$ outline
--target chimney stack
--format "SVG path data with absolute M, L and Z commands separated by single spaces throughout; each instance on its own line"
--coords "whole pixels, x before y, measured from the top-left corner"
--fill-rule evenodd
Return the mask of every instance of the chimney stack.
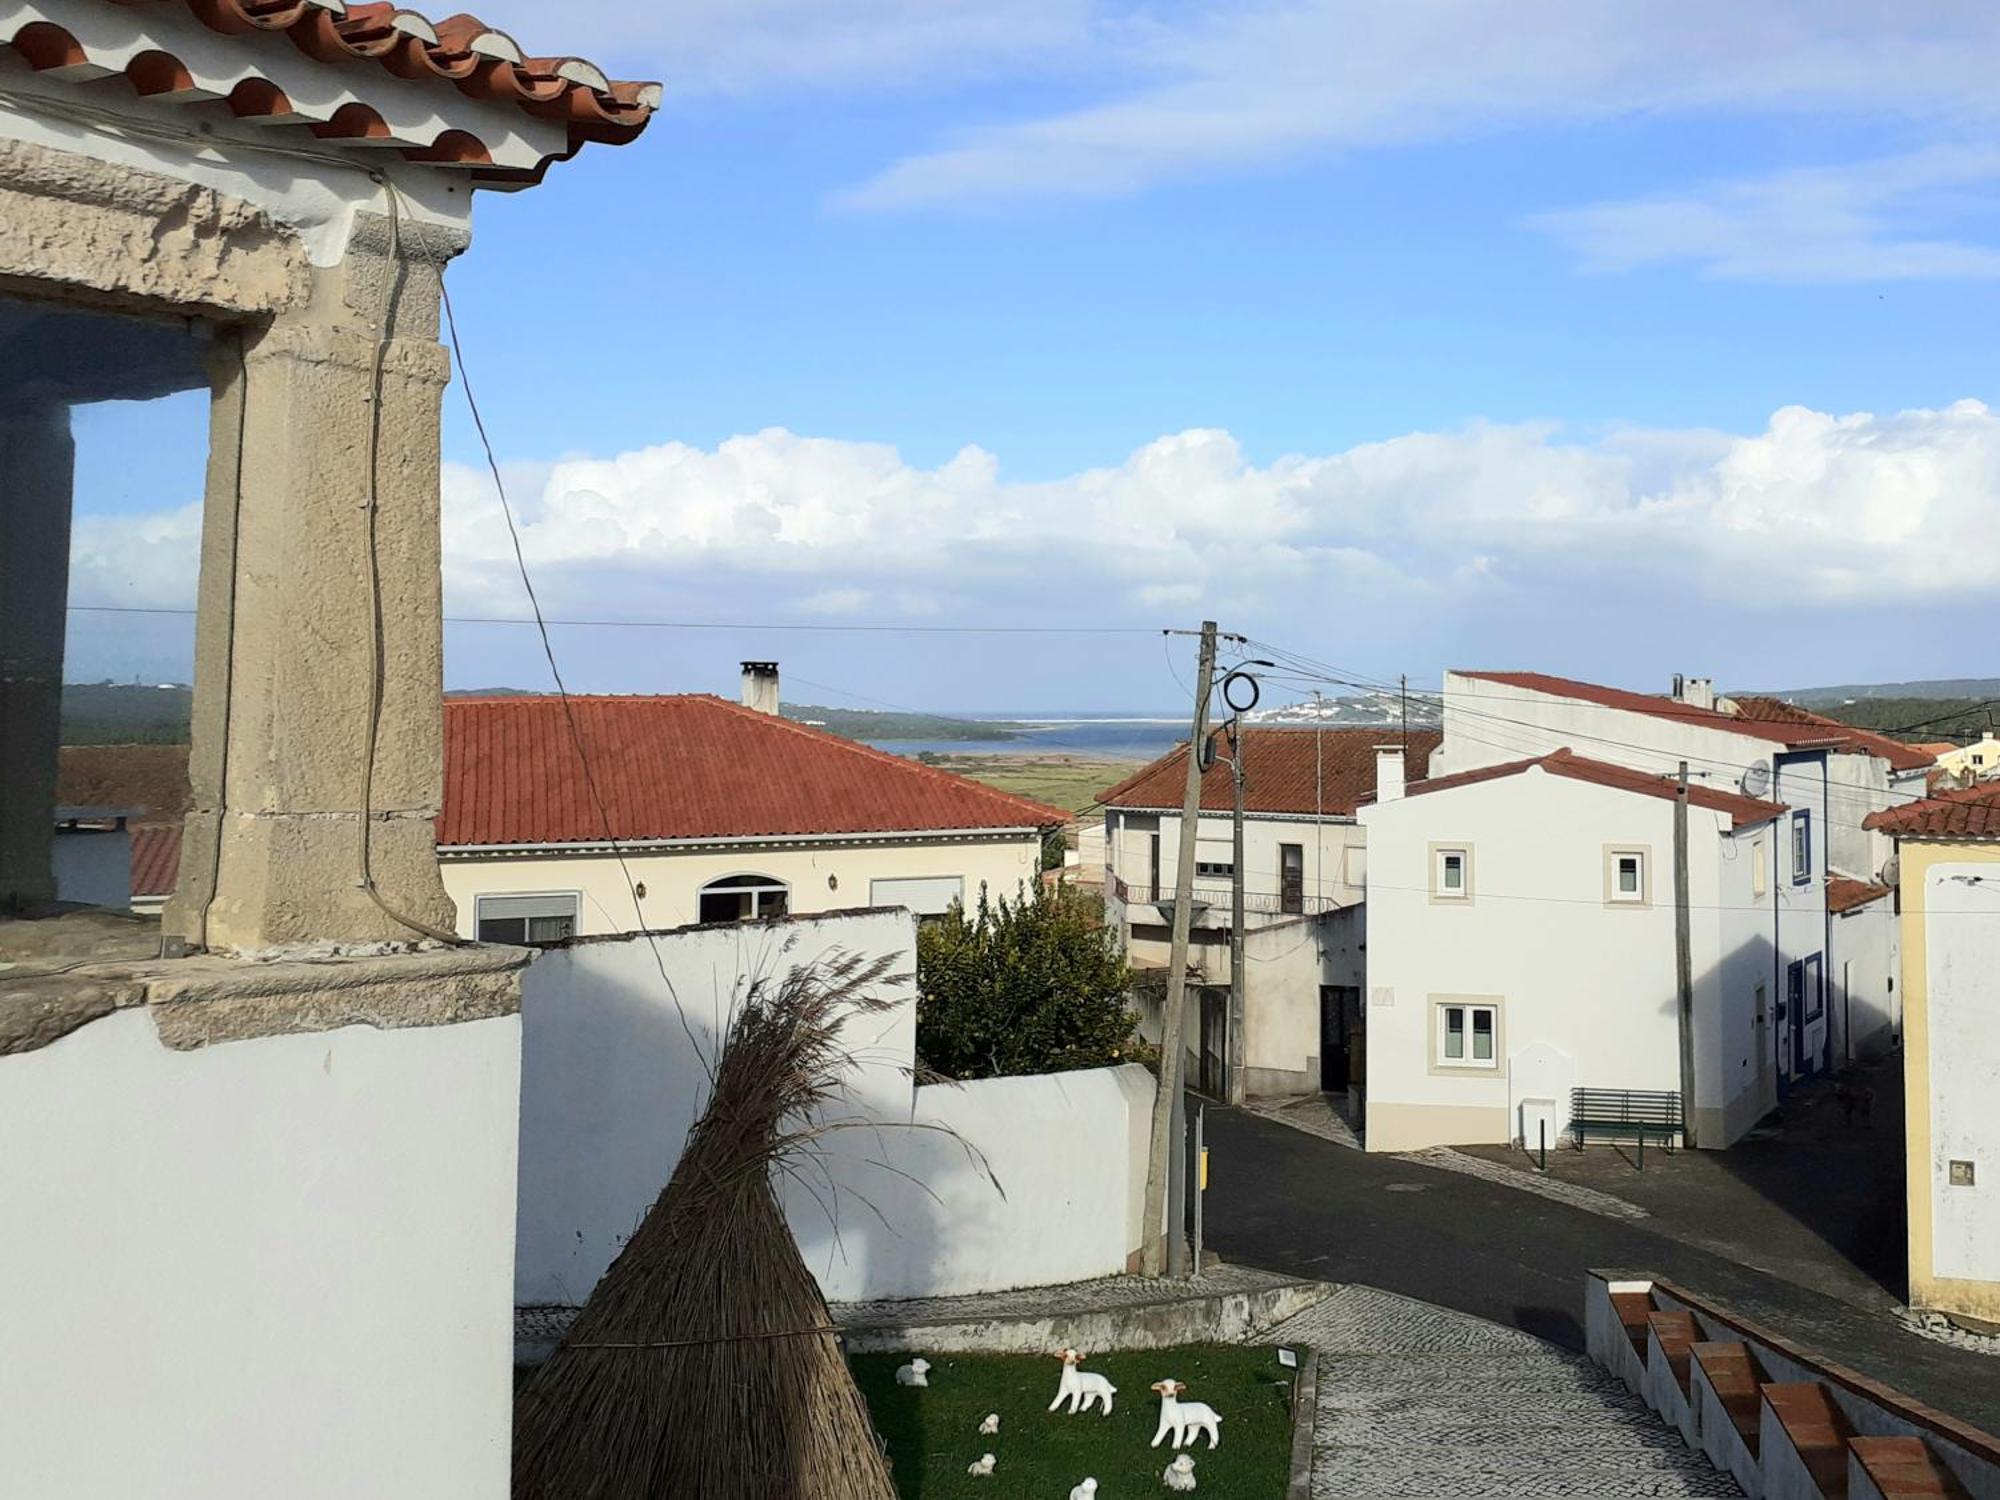
M 1405 764 L 1404 749 L 1401 744 L 1376 746 L 1376 801 L 1378 805 L 1401 799 L 1405 792 Z
M 779 663 L 767 661 L 743 661 L 742 666 L 742 702 L 745 707 L 767 714 L 777 715 L 780 711 Z
M 1689 706 L 1706 710 L 1715 710 L 1716 702 L 1713 680 L 1705 677 L 1684 677 L 1680 674 L 1675 674 L 1675 698 Z

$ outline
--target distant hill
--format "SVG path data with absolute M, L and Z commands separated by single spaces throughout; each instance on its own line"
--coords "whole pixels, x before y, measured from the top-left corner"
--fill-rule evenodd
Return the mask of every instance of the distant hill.
M 835 734 L 858 740 L 889 741 L 1006 742 L 1021 737 L 1003 725 L 914 712 L 861 710 L 788 703 L 780 709 L 785 718 L 825 728 Z
M 1791 700 L 1826 716 L 1854 726 L 1906 740 L 1925 741 L 1969 741 L 2000 723 L 2000 706 L 1992 705 L 2000 690 L 1986 698 L 1958 697 L 1853 696 L 1831 701 L 1810 702 L 1796 697 Z
M 1877 684 L 1851 684 L 1766 692 L 1766 696 L 1778 697 L 1817 710 L 1851 700 L 1883 699 L 1934 700 L 1982 700 L 2000 698 L 2000 678 L 1992 679 L 1939 679 Z
M 189 737 L 192 691 L 187 685 L 99 684 L 65 684 L 62 697 L 61 718 L 62 743 L 69 745 L 142 744 L 185 744 Z

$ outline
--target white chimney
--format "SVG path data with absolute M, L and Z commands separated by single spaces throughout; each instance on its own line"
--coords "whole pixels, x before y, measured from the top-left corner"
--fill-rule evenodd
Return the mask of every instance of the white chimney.
M 1376 748 L 1376 802 L 1380 804 L 1402 799 L 1405 791 L 1405 759 L 1403 745 L 1382 745 Z
M 1685 677 L 1675 673 L 1673 697 L 1678 701 L 1695 708 L 1712 711 L 1717 707 L 1713 679 L 1702 677 Z
M 780 709 L 779 663 L 766 661 L 743 661 L 742 666 L 742 702 L 744 706 L 762 713 L 777 715 Z

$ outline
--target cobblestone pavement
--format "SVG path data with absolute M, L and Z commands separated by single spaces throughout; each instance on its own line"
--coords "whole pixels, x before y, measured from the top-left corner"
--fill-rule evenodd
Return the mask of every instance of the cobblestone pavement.
M 1715 1470 L 1620 1384 L 1580 1356 L 1567 1354 L 1529 1335 L 1454 1311 L 1364 1287 L 1346 1285 L 1325 1301 L 1260 1338 L 1310 1345 L 1318 1351 L 1313 1500 L 1427 1500 L 1437 1497 L 1687 1496 L 1722 1497 L 1742 1494 L 1730 1477 Z
M 1652 1216 L 1644 1208 L 1616 1196 L 1556 1178 L 1539 1175 L 1526 1166 L 1505 1165 L 1446 1147 L 1436 1147 L 1400 1155 L 1404 1159 L 1476 1177 L 1611 1218 L 1642 1220 Z

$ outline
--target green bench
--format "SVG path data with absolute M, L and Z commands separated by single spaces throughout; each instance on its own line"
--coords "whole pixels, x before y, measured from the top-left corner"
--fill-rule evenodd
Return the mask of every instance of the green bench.
M 1646 1137 L 1656 1138 L 1671 1151 L 1683 1128 L 1681 1095 L 1672 1091 L 1624 1090 L 1577 1088 L 1572 1090 L 1569 1127 L 1577 1150 L 1581 1150 L 1588 1135 L 1636 1138 L 1639 1145 L 1639 1163 L 1642 1170 Z

